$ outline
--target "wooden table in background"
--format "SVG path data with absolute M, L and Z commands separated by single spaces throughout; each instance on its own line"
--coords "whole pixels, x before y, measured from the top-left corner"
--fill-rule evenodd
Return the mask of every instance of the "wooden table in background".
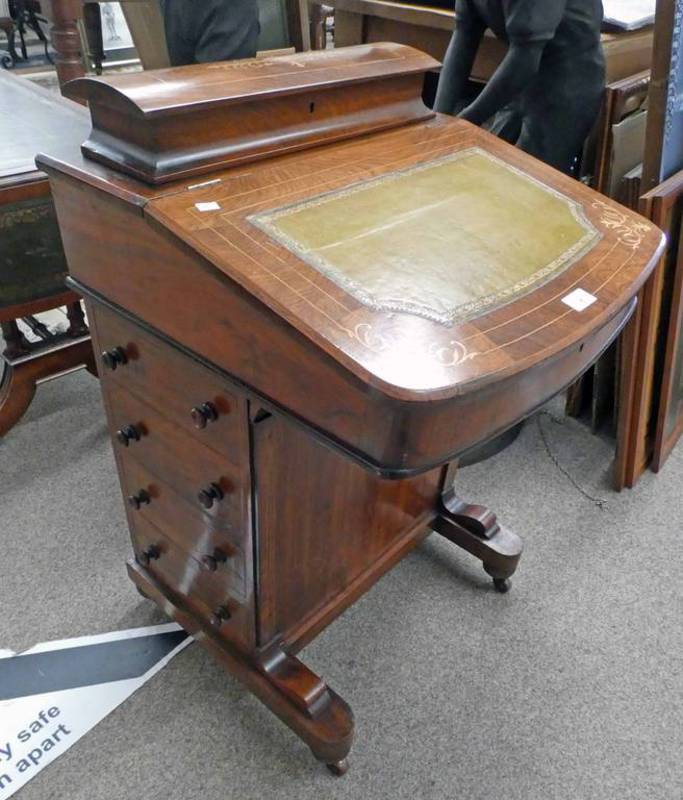
M 411 45 L 442 61 L 454 24 L 454 12 L 443 8 L 380 0 L 312 0 L 313 4 L 323 4 L 335 8 L 335 43 L 337 47 L 371 42 L 390 41 Z M 604 33 L 602 38 L 607 61 L 607 79 L 610 83 L 648 68 L 651 62 L 653 37 L 652 27 L 637 31 L 618 33 Z M 505 55 L 506 46 L 489 34 L 480 49 L 473 71 L 473 77 L 487 80 Z
M 36 168 L 34 158 L 43 150 L 60 151 L 75 137 L 86 137 L 89 129 L 88 115 L 78 105 L 44 90 L 30 82 L 0 70 L 0 107 L 13 109 L 12 118 L 0 116 L 0 227 L 3 244 L 0 254 L 0 322 L 6 347 L 0 359 L 0 436 L 4 435 L 23 415 L 35 393 L 36 384 L 84 365 L 94 369 L 89 333 L 85 324 L 78 295 L 67 288 L 64 282 L 67 269 L 47 176 Z M 54 335 L 32 315 L 64 305 L 68 308 L 69 328 L 65 333 Z M 40 339 L 39 344 L 30 344 L 22 334 L 16 319 L 24 319 Z

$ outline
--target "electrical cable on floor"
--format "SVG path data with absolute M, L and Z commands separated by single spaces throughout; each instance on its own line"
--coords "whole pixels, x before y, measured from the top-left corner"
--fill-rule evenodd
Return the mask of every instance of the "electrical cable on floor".
M 608 501 L 603 498 L 599 498 L 592 495 L 580 485 L 567 469 L 562 466 L 549 445 L 545 432 L 541 423 L 541 416 L 548 416 L 555 424 L 564 425 L 564 420 L 558 418 L 547 411 L 541 411 L 536 417 L 539 433 L 547 454 L 558 470 L 565 476 L 578 492 L 593 503 L 602 510 L 606 510 L 608 506 Z

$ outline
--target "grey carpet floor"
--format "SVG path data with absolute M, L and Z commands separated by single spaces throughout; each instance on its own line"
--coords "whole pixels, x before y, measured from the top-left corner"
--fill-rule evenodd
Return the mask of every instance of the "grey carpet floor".
M 495 595 L 476 561 L 433 535 L 304 651 L 301 657 L 353 706 L 357 727 L 350 772 L 342 779 L 331 778 L 296 737 L 212 661 L 198 645 L 193 645 L 19 793 L 21 800 L 127 798 L 178 800 L 441 798 L 529 800 L 683 800 L 683 445 L 658 477 L 648 473 L 636 490 L 616 495 L 608 489 L 610 446 L 571 420 L 559 425 L 544 416 L 540 421 L 553 453 L 590 494 L 609 499 L 603 510 L 577 491 L 549 458 L 536 421 L 529 423 L 516 443 L 497 458 L 460 472 L 461 494 L 493 506 L 504 522 L 524 536 L 527 550 L 510 594 Z M 0 648 L 19 650 L 41 641 L 163 622 L 163 617 L 131 588 L 122 565 L 129 552 L 124 516 L 96 381 L 82 372 L 43 386 L 26 417 L 0 444 Z

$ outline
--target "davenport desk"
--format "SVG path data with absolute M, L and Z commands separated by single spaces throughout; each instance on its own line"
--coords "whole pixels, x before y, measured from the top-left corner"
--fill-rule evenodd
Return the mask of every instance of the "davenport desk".
M 649 222 L 465 122 L 431 113 L 420 100 L 424 73 L 437 65 L 430 57 L 403 45 L 387 44 L 74 81 L 66 93 L 89 102 L 94 127 L 87 141 L 65 157 L 41 156 L 38 161 L 50 175 L 73 285 L 86 296 L 134 552 L 127 569 L 139 590 L 182 624 L 339 775 L 345 770 L 354 725 L 349 706 L 295 654 L 433 530 L 479 558 L 499 591 L 506 591 L 521 553 L 521 541 L 482 506 L 470 505 L 456 496 L 448 466 L 458 455 L 518 422 L 565 387 L 592 363 L 623 327 L 662 247 L 662 234 Z

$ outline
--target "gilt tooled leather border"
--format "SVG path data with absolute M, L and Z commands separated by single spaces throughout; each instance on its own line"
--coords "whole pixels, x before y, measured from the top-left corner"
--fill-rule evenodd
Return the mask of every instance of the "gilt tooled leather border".
M 247 221 L 261 230 L 329 279 L 364 305 L 376 311 L 410 313 L 447 326 L 468 321 L 488 311 L 498 308 L 539 288 L 561 272 L 569 268 L 586 255 L 603 236 L 586 216 L 580 204 L 550 186 L 477 146 L 447 156 L 388 173 L 372 179 L 360 181 L 343 188 L 322 193 L 314 197 L 248 216 Z M 379 301 L 357 282 L 342 274 L 338 268 L 324 258 L 311 252 L 278 228 L 276 220 L 290 213 L 321 205 L 332 200 L 350 196 L 377 185 L 394 181 L 405 176 L 447 163 L 464 159 L 476 155 L 480 155 L 541 188 L 566 204 L 575 220 L 585 231 L 584 236 L 555 259 L 531 275 L 500 291 L 457 306 L 444 314 L 431 307 L 407 301 Z

